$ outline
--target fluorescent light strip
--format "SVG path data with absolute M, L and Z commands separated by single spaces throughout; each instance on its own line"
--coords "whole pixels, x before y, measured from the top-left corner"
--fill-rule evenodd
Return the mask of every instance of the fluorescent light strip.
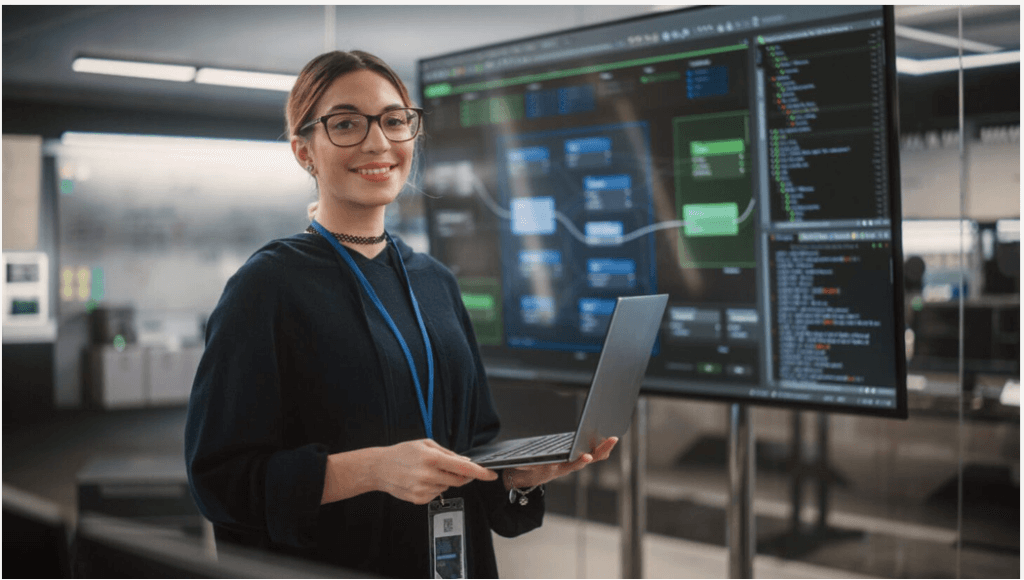
M 278 91 L 290 92 L 298 76 L 280 74 L 235 70 L 203 67 L 199 70 L 195 79 L 195 83 Z
M 961 44 L 960 38 L 901 25 L 895 25 L 894 30 L 896 36 L 908 39 L 931 44 L 953 48 L 958 48 Z M 962 44 L 964 49 L 972 52 L 991 53 L 997 52 L 1003 50 L 1002 47 L 980 42 L 963 39 Z
M 161 148 L 181 149 L 185 148 L 266 150 L 273 151 L 282 150 L 290 153 L 289 144 L 277 141 L 252 140 L 198 137 L 130 134 L 78 132 L 69 131 L 62 133 L 60 140 L 62 146 L 98 148 L 125 148 L 135 150 Z
M 84 57 L 79 57 L 73 61 L 72 68 L 75 72 L 110 75 L 182 82 L 193 82 L 205 84 L 287 92 L 291 90 L 297 77 L 292 75 L 204 67 L 199 69 L 192 66 L 163 64 Z
M 918 60 L 902 57 L 896 57 L 897 72 L 917 76 L 944 72 L 957 71 L 960 67 L 960 57 L 952 57 Z M 969 55 L 963 57 L 963 68 L 968 69 L 1016 63 L 1020 63 L 1020 51 L 1009 51 L 1005 52 L 979 55 Z
M 896 6 L 894 10 L 896 18 L 901 19 L 907 19 L 924 15 L 928 15 L 953 10 L 957 10 L 958 6 Z
M 189 66 L 150 63 L 79 57 L 72 62 L 72 69 L 77 72 L 162 80 L 180 82 L 191 82 L 195 77 L 197 68 Z

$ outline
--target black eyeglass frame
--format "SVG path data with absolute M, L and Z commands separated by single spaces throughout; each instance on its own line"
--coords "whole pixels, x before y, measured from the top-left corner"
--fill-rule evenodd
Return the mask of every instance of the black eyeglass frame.
M 319 117 L 308 122 L 299 129 L 297 133 L 301 134 L 318 124 L 322 124 L 329 141 L 337 147 L 353 147 L 361 144 L 368 137 L 372 124 L 375 122 L 381 129 L 382 134 L 391 142 L 396 143 L 401 143 L 410 141 L 416 138 L 422 130 L 422 123 L 424 115 L 424 109 L 415 107 L 399 107 L 401 108 L 390 109 L 378 115 L 369 115 L 360 113 L 353 111 L 339 111 Z M 343 115 L 359 115 L 367 118 L 366 132 L 363 137 L 357 142 L 350 145 L 337 145 L 330 137 L 330 132 L 326 123 L 332 116 Z M 397 111 L 413 111 L 417 113 L 418 117 L 418 121 L 415 133 L 408 139 L 397 140 L 389 138 L 381 123 L 383 117 Z

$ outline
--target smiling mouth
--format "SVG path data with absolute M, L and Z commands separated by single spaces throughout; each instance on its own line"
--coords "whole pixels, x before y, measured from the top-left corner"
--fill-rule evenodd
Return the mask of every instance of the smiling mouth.
M 393 167 L 382 167 L 380 168 L 358 168 L 353 170 L 353 171 L 362 175 L 382 175 L 388 173 Z

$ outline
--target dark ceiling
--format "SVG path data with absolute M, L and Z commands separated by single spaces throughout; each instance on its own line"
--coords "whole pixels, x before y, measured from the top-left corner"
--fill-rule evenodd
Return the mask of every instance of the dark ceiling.
M 6 103 L 53 103 L 66 106 L 155 111 L 159 114 L 215 115 L 279 123 L 286 93 L 75 73 L 70 64 L 79 55 L 254 70 L 295 74 L 308 60 L 329 46 L 345 49 L 362 48 L 386 59 L 415 91 L 416 59 L 486 44 L 644 14 L 673 7 L 627 6 L 174 6 L 3 6 L 3 92 L 6 118 L 10 110 Z M 896 6 L 897 55 L 918 59 L 957 55 L 957 49 L 910 38 L 922 31 L 957 37 L 959 10 L 955 7 Z M 963 38 L 994 45 L 1003 50 L 1020 50 L 1020 7 L 1014 6 L 968 6 L 963 9 Z M 1013 68 L 1019 83 L 1019 66 Z

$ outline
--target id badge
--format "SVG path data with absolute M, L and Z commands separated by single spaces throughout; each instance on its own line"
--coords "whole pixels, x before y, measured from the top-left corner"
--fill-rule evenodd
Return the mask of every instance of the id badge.
M 428 503 L 428 509 L 431 577 L 441 579 L 457 579 L 466 578 L 464 502 L 462 498 L 443 499 L 443 497 Z

